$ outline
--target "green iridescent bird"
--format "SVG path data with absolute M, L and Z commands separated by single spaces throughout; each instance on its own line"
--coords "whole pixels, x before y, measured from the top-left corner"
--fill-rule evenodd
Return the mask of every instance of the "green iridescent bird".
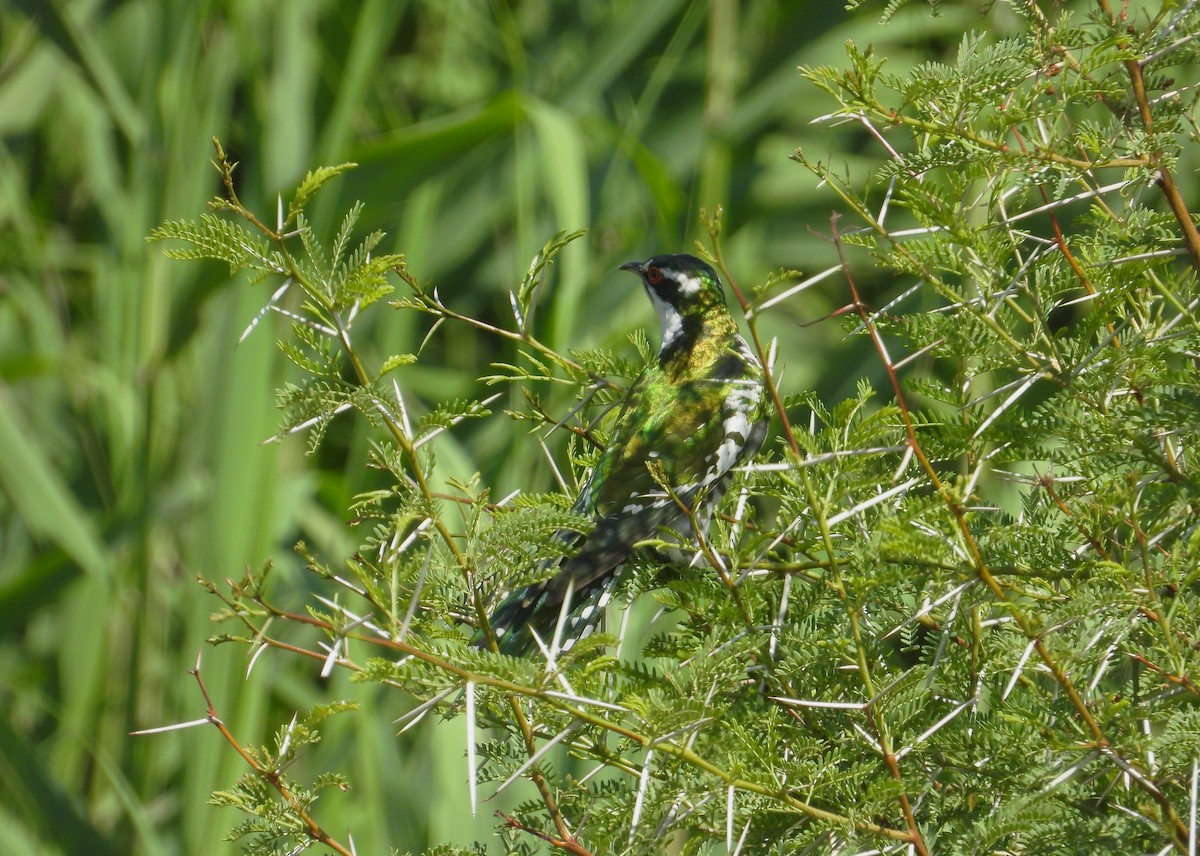
M 657 356 L 633 383 L 621 407 L 609 442 L 574 503 L 574 511 L 592 518 L 595 526 L 586 534 L 559 532 L 564 548 L 575 551 L 558 561 L 555 575 L 510 594 L 494 611 L 490 622 L 503 652 L 522 653 L 532 648 L 532 629 L 548 646 L 558 630 L 560 651 L 565 651 L 596 628 L 612 595 L 622 567 L 638 543 L 654 537 L 664 528 L 691 537 L 690 518 L 679 505 L 693 509 L 697 524 L 706 529 L 711 513 L 731 481 L 735 467 L 748 461 L 761 447 L 767 426 L 763 370 L 729 313 L 720 279 L 710 265 L 690 255 L 677 253 L 624 264 L 619 269 L 637 274 L 661 322 L 662 343 Z M 672 499 L 647 466 L 656 463 L 676 497 Z

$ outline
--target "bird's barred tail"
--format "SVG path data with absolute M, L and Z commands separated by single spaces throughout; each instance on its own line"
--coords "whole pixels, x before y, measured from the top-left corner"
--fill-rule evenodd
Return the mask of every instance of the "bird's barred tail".
M 534 633 L 550 648 L 564 653 L 593 632 L 600 623 L 616 588 L 617 575 L 607 575 L 576 592 L 569 583 L 565 591 L 558 591 L 551 580 L 528 586 L 513 593 L 498 606 L 491 617 L 491 625 L 502 653 L 521 656 L 535 648 Z

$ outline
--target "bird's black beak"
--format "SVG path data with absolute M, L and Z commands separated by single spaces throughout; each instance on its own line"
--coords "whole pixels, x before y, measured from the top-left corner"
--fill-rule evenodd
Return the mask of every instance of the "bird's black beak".
M 629 261 L 620 265 L 618 269 L 621 270 L 633 272 L 640 275 L 642 273 L 644 262 Z

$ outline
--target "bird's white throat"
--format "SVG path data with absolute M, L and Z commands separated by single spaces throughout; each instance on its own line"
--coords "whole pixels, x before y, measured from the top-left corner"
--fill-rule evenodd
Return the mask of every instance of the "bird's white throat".
M 662 338 L 660 349 L 660 354 L 671 348 L 683 333 L 683 317 L 675 307 L 662 299 L 652 288 L 646 287 L 646 293 L 658 316 L 660 323 Z

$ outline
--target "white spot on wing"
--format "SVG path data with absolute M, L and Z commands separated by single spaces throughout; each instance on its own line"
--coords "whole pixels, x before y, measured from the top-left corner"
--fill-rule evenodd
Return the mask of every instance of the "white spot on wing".
M 761 367 L 759 361 L 743 337 L 739 335 L 735 339 L 734 347 L 738 356 L 750 365 L 756 367 Z
M 733 438 L 726 438 L 717 449 L 717 465 L 704 479 L 705 485 L 709 484 L 724 475 L 736 462 L 739 452 L 744 445 Z

